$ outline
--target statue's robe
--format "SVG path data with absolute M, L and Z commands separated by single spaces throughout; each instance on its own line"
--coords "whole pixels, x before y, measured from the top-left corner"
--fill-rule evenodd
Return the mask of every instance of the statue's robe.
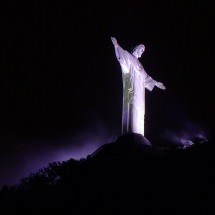
M 119 46 L 115 48 L 116 56 L 120 64 L 122 70 L 123 90 L 123 97 L 122 120 L 122 134 L 133 133 L 138 133 L 144 135 L 144 127 L 145 105 L 145 88 L 152 91 L 156 83 L 156 81 L 151 78 L 145 71 L 143 67 L 139 61 L 136 57 L 125 50 Z

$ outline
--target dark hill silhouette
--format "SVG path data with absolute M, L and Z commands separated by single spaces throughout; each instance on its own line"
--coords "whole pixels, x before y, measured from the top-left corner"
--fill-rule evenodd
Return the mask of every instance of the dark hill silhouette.
M 147 140 L 140 135 L 134 134 L 131 134 L 119 137 L 114 142 L 105 144 L 85 159 L 77 160 L 71 159 L 62 163 L 58 162 L 53 163 L 26 178 L 22 179 L 19 185 L 12 187 L 5 186 L 1 191 L 1 211 L 5 210 L 5 214 L 90 214 L 94 215 L 99 214 L 178 214 L 213 214 L 214 210 L 213 201 L 214 189 L 214 140 L 204 141 L 200 139 L 196 139 L 193 146 L 185 148 L 170 148 L 158 147 L 148 144 Z

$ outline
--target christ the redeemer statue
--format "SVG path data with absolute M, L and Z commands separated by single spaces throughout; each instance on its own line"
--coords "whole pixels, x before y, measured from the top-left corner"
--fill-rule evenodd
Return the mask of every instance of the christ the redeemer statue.
M 136 133 L 140 134 L 144 136 L 144 126 L 145 104 L 145 88 L 152 92 L 154 85 L 163 90 L 166 89 L 163 83 L 153 80 L 146 72 L 138 59 L 140 58 L 145 49 L 145 46 L 141 44 L 135 47 L 132 54 L 125 50 L 121 48 L 117 41 L 114 37 L 110 37 L 114 46 L 115 50 L 116 57 L 120 64 L 122 72 L 123 86 L 123 98 L 122 121 L 122 134 L 132 133 Z

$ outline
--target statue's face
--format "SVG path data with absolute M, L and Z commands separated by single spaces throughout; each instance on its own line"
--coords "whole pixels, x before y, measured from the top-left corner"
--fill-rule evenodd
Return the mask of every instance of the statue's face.
M 143 45 L 139 45 L 135 50 L 133 53 L 133 55 L 137 57 L 138 58 L 140 58 L 142 54 L 145 50 L 145 47 Z
M 141 47 L 138 51 L 138 57 L 141 57 L 142 54 L 145 50 L 145 48 Z

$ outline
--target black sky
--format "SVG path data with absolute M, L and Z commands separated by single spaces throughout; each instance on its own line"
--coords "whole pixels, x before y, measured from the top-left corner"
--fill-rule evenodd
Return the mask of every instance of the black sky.
M 163 82 L 168 90 L 164 91 L 157 89 L 146 93 L 146 136 L 151 140 L 159 139 L 166 135 L 190 133 L 196 134 L 201 131 L 206 135 L 213 135 L 214 129 L 214 97 L 215 87 L 213 75 L 215 67 L 214 50 L 214 8 L 211 1 L 143 1 L 119 2 L 112 1 L 96 3 L 77 3 L 70 1 L 56 1 L 48 2 L 30 1 L 11 3 L 1 8 L 1 54 L 0 69 L 1 73 L 0 108 L 0 183 L 11 183 L 28 171 L 60 158 L 56 155 L 60 150 L 62 160 L 64 152 L 68 158 L 81 149 L 84 156 L 106 141 L 121 135 L 121 103 L 122 99 L 121 72 L 120 67 L 116 59 L 113 46 L 109 37 L 114 36 L 122 47 L 130 52 L 136 44 L 143 43 L 147 49 L 140 60 L 148 74 L 156 80 Z M 92 150 L 86 150 L 92 144 Z

